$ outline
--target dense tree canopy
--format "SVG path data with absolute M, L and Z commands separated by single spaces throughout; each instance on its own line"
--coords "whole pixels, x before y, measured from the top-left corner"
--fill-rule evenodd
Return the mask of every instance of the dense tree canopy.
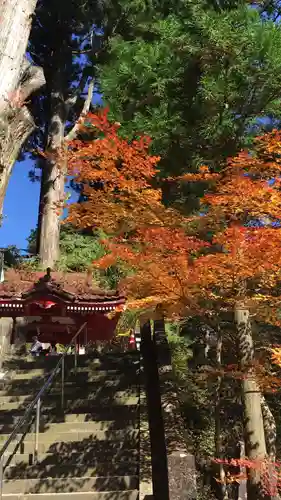
M 216 167 L 229 156 L 237 152 L 250 138 L 256 129 L 265 126 L 260 118 L 280 119 L 280 96 L 281 36 L 280 27 L 270 20 L 262 20 L 259 10 L 250 6 L 248 2 L 219 2 L 187 0 L 183 2 L 161 3 L 152 1 L 146 9 L 143 4 L 131 2 L 128 9 L 124 9 L 126 22 L 121 20 L 109 42 L 108 54 L 99 66 L 100 85 L 105 102 L 110 106 L 111 115 L 124 125 L 124 133 L 131 137 L 138 133 L 148 133 L 153 139 L 153 151 L 161 155 L 165 173 L 169 171 L 180 173 L 198 166 L 203 162 Z

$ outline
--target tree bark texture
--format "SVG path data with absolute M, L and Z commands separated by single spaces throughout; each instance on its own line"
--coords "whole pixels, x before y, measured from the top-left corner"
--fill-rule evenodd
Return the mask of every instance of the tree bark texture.
M 280 496 L 278 493 L 277 481 L 276 470 L 276 443 L 277 435 L 276 422 L 274 417 L 266 400 L 262 394 L 261 399 L 261 403 L 265 434 L 265 438 L 268 458 L 269 459 L 268 468 L 268 487 L 271 494 L 271 500 L 280 500 Z
M 47 130 L 47 153 L 53 155 L 52 157 L 47 157 L 43 163 L 41 185 L 38 225 L 38 239 L 39 253 L 41 265 L 45 268 L 49 267 L 53 268 L 59 257 L 60 212 L 64 199 L 64 185 L 66 170 L 61 154 L 64 140 L 65 119 L 66 121 L 65 103 L 63 91 L 63 66 L 58 63 L 49 82 L 50 90 L 49 94 L 50 106 L 50 118 Z
M 266 447 L 260 389 L 256 381 L 253 365 L 254 357 L 254 349 L 249 310 L 238 304 L 235 306 L 235 319 L 237 327 L 237 336 L 241 370 L 243 371 L 242 388 L 242 401 L 244 413 L 244 422 L 245 444 L 246 454 L 249 459 L 257 463 L 262 463 L 266 458 Z M 249 469 L 247 489 L 248 491 L 248 500 L 256 500 L 263 498 L 261 484 L 261 471 L 258 465 Z
M 33 118 L 24 103 L 30 95 L 45 83 L 44 75 L 42 69 L 31 65 L 25 55 L 32 22 L 32 16 L 38 0 L 0 0 L 0 72 L 1 76 L 0 83 L 0 215 L 2 215 L 4 198 L 13 166 L 25 141 L 34 128 Z
M 24 58 L 31 28 L 32 17 L 38 0 L 0 0 L 0 73 L 1 77 L 0 82 L 0 116 L 9 108 L 11 99 L 18 86 Z
M 38 222 L 38 236 L 37 249 L 39 254 L 42 267 L 54 267 L 59 257 L 60 216 L 58 212 L 57 208 L 62 206 L 64 202 L 64 186 L 65 176 L 67 172 L 67 166 L 65 162 L 59 163 L 56 159 L 52 161 L 47 160 L 42 171 L 40 203 Z M 73 140 L 77 135 L 81 121 L 85 117 L 89 110 L 93 94 L 94 86 L 94 81 L 90 82 L 87 95 L 79 118 L 65 138 L 64 133 L 67 116 L 66 109 L 67 105 L 64 96 L 65 91 L 62 72 L 64 55 L 62 50 L 58 48 L 56 56 L 57 60 L 57 65 L 49 82 L 50 88 L 50 119 L 47 133 L 48 139 L 47 149 L 51 152 L 55 154 L 60 151 L 65 155 L 69 141 Z
M 21 148 L 25 141 L 34 129 L 34 121 L 27 108 L 28 107 L 22 107 L 9 123 L 9 129 L 6 138 L 1 137 L 0 150 L 0 214 L 2 215 L 5 196 L 12 171 L 13 166 L 19 154 Z

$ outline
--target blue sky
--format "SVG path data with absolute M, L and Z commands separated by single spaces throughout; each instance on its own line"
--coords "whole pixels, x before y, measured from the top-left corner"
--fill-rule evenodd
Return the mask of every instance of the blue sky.
M 0 247 L 6 247 L 10 245 L 14 245 L 21 249 L 27 249 L 27 242 L 26 240 L 30 233 L 30 231 L 36 227 L 37 222 L 40 188 L 40 182 L 31 182 L 28 176 L 28 172 L 32 169 L 34 164 L 32 160 L 24 160 L 26 161 L 16 162 L 13 171 L 8 188 L 4 204 L 4 217 L 2 226 L 0 229 Z M 78 195 L 72 191 L 72 195 L 69 201 L 75 201 Z M 66 191 L 70 190 L 66 184 Z
M 21 249 L 27 249 L 27 244 L 26 238 L 29 236 L 31 229 L 35 228 L 37 224 L 38 207 L 40 190 L 40 182 L 30 182 L 28 172 L 33 169 L 34 162 L 28 159 L 15 164 L 6 195 L 4 203 L 3 219 L 3 223 L 0 229 L 0 247 L 6 247 L 10 245 L 14 245 Z M 93 98 L 93 104 L 102 105 L 101 95 L 95 91 Z M 74 201 L 78 197 L 74 193 L 69 201 Z
M 28 173 L 32 168 L 32 160 L 26 160 L 21 162 L 16 162 L 9 184 L 4 204 L 4 218 L 2 226 L 0 229 L 0 247 L 6 247 L 9 245 L 15 245 L 20 248 L 25 249 L 27 245 L 26 239 L 29 234 L 31 229 L 35 228 L 37 223 L 37 214 L 39 198 L 40 186 L 39 182 L 33 183 L 28 179 Z

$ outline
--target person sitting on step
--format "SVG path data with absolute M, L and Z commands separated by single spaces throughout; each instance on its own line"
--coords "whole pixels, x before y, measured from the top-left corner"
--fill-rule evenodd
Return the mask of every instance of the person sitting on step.
M 39 341 L 37 336 L 34 336 L 32 340 L 33 340 L 33 343 L 30 350 L 30 354 L 33 356 L 39 356 L 43 349 L 42 343 Z

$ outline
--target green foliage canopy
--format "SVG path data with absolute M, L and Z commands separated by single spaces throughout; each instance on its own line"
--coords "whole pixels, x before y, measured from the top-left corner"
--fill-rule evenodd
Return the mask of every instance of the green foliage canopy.
M 143 2 L 122 2 L 122 12 L 127 22 L 120 22 L 109 40 L 107 57 L 100 62 L 99 69 L 100 84 L 105 103 L 109 105 L 113 117 L 122 123 L 122 128 L 127 136 L 132 137 L 137 133 L 148 133 L 153 139 L 153 151 L 162 156 L 162 175 L 188 171 L 203 163 L 218 167 L 231 155 L 249 142 L 249 138 L 266 124 L 256 119 L 267 117 L 276 120 L 280 119 L 281 49 L 281 28 L 271 20 L 263 19 L 258 9 L 254 9 L 245 1 L 220 2 L 185 0 L 180 2 L 151 2 L 145 6 Z

